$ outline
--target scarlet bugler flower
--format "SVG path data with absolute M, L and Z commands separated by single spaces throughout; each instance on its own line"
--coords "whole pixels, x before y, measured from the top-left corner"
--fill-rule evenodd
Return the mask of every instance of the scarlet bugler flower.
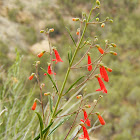
M 53 73 L 51 69 L 51 65 L 52 64 L 48 63 L 48 70 L 47 71 L 50 76 L 52 74 L 56 75 L 56 73 Z M 43 74 L 46 75 L 46 73 Z
M 96 46 L 101 54 L 105 53 L 104 52 L 104 50 L 98 45 L 96 45 Z
M 103 93 L 107 93 L 107 90 L 103 82 L 99 76 L 95 77 L 97 78 L 100 86 L 100 89 L 95 90 L 97 91 L 103 91 Z
M 90 65 L 91 63 L 91 58 L 89 53 L 87 54 L 88 56 L 88 71 L 91 71 L 92 69 L 92 65 Z
M 43 51 L 37 55 L 39 58 L 43 56 L 46 51 Z
M 29 80 L 32 80 L 35 74 L 36 73 L 32 73 L 30 77 L 29 76 Z
M 95 114 L 98 116 L 99 122 L 102 124 L 100 125 L 105 125 L 105 122 L 101 115 L 98 113 Z
M 84 135 L 80 135 L 82 136 L 78 138 L 80 139 L 87 140 L 90 140 L 88 132 L 85 126 L 83 125 L 85 124 L 81 124 L 83 131 Z
M 87 111 L 86 113 L 85 109 L 83 109 L 84 117 L 84 121 L 82 118 L 81 120 L 82 122 L 86 121 L 85 124 L 86 122 L 87 126 L 90 126 L 90 120 L 88 118 Z
M 53 50 L 55 54 L 56 59 L 51 60 L 54 61 L 56 61 L 56 63 L 59 62 L 63 62 L 57 50 L 55 49 L 57 48 L 53 48 Z
M 109 81 L 108 75 L 104 66 L 101 66 L 100 69 L 101 78 L 105 79 L 103 80 L 107 82 Z
M 31 109 L 34 110 L 36 109 L 37 102 L 35 100 L 34 103 Z

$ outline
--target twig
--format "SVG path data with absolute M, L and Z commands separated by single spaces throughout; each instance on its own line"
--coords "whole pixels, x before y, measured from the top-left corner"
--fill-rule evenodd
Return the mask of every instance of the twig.
M 38 73 L 38 64 L 36 64 L 36 78 L 39 86 L 40 92 L 40 96 L 42 109 L 43 119 L 44 121 L 44 111 L 43 107 L 42 94 L 42 87 L 41 87 Z
M 79 112 L 81 108 L 81 106 L 83 99 L 81 99 L 81 103 L 80 104 L 79 109 L 72 124 L 65 138 L 63 139 L 66 140 L 69 134 L 73 127 L 78 116 Z

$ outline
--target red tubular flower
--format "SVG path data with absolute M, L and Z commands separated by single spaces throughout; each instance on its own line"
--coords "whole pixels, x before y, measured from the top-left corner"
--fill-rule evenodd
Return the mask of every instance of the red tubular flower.
M 85 126 L 83 124 L 82 127 L 84 135 L 81 135 L 81 137 L 79 137 L 79 139 L 90 140 L 88 132 Z
M 98 115 L 99 122 L 103 125 L 105 125 L 105 122 L 101 115 L 98 113 L 95 114 Z
M 37 55 L 39 58 L 43 56 L 46 51 L 44 51 L 42 52 Z
M 56 59 L 51 60 L 54 61 L 56 61 L 56 63 L 59 62 L 63 62 L 60 56 L 59 55 L 58 51 L 54 48 L 53 50 L 55 54 Z
M 104 66 L 101 66 L 100 69 L 101 78 L 105 79 L 103 80 L 107 82 L 109 81 L 109 80 L 106 70 Z
M 34 110 L 36 109 L 36 105 L 37 105 L 36 101 L 35 101 L 31 109 Z
M 29 80 L 32 80 L 35 74 L 36 73 L 32 73 L 30 77 L 29 76 Z
M 99 76 L 95 78 L 99 79 L 98 80 L 100 87 L 100 89 L 95 90 L 97 91 L 103 91 L 103 93 L 107 93 L 107 90 L 103 82 Z
M 91 58 L 89 54 L 90 53 L 87 54 L 88 56 L 88 71 L 91 71 L 92 69 L 92 65 L 90 65 L 89 64 L 91 64 Z
M 84 122 L 88 125 L 86 126 L 90 126 L 90 120 L 86 118 L 88 117 L 87 113 L 83 108 L 84 117 L 84 121 L 82 118 L 81 120 L 83 123 L 86 119 L 86 122 Z
M 51 64 L 48 64 L 48 70 L 47 71 L 49 75 L 53 74 L 56 75 L 56 73 L 53 73 L 51 69 Z M 46 75 L 45 73 L 44 75 Z
M 104 53 L 104 50 L 100 47 L 98 47 L 99 52 L 102 54 Z

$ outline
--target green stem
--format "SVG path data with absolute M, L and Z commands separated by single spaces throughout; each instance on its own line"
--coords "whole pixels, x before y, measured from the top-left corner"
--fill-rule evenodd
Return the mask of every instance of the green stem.
M 79 48 L 82 42 L 85 32 L 87 28 L 87 24 L 88 26 L 87 22 L 89 22 L 91 14 L 93 10 L 93 8 L 92 8 L 89 14 L 89 16 L 85 24 L 85 25 L 81 38 L 77 47 L 72 58 L 71 63 L 70 61 L 70 66 L 68 67 L 64 81 L 59 95 L 54 109 L 51 119 L 49 123 L 49 124 L 52 123 L 53 120 L 56 112 L 61 98 L 63 93 L 64 88 L 68 78 L 71 68 L 71 67 L 73 63 Z M 47 134 L 46 135 L 47 137 Z

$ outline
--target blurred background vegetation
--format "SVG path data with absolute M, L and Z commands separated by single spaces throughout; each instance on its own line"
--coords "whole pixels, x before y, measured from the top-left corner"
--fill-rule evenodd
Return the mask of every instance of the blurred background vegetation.
M 27 77 L 36 70 L 32 64 L 37 60 L 41 60 L 41 65 L 43 68 L 47 68 L 47 63 L 50 58 L 46 55 L 39 59 L 36 57 L 42 46 L 41 42 L 46 40 L 45 48 L 48 43 L 44 36 L 38 32 L 46 27 L 56 30 L 50 35 L 52 44 L 57 47 L 64 63 L 59 64 L 54 68 L 57 73 L 58 86 L 61 86 L 68 63 L 67 57 L 67 53 L 71 47 L 74 47 L 70 38 L 66 30 L 65 25 L 69 28 L 75 40 L 78 40 L 75 33 L 80 24 L 72 22 L 72 17 L 81 17 L 82 12 L 88 13 L 92 6 L 93 0 L 32 0 L 0 0 L 0 112 L 6 107 L 8 111 L 4 112 L 0 117 L 0 139 L 4 140 L 17 139 L 30 139 L 37 134 L 39 130 L 37 118 L 31 108 L 34 98 L 39 96 L 39 90 L 35 79 L 29 82 Z M 90 135 L 97 139 L 102 140 L 140 140 L 140 68 L 140 14 L 140 4 L 139 0 L 124 0 L 120 1 L 114 0 L 101 0 L 101 8 L 94 13 L 93 12 L 94 17 L 97 13 L 100 13 L 98 17 L 102 20 L 108 17 L 114 20 L 113 24 L 106 23 L 105 28 L 101 28 L 100 25 L 90 26 L 85 36 L 85 38 L 89 36 L 92 41 L 95 35 L 98 36 L 98 42 L 102 47 L 104 44 L 104 40 L 109 39 L 109 41 L 117 44 L 117 48 L 114 50 L 118 53 L 117 57 L 109 55 L 104 58 L 103 63 L 114 70 L 109 75 L 110 81 L 106 86 L 108 90 L 108 95 L 102 94 L 105 95 L 97 107 L 96 111 L 104 112 L 104 118 L 106 121 L 106 125 L 90 133 Z M 71 76 L 68 81 L 66 88 L 75 80 L 75 75 L 77 77 L 87 70 L 75 70 L 71 72 Z M 47 86 L 45 87 L 43 92 L 52 91 L 51 84 L 46 77 L 44 77 L 43 73 L 40 69 L 40 78 Z M 98 86 L 97 81 L 94 80 L 87 83 L 87 93 L 94 92 Z M 59 140 L 63 139 L 66 134 L 63 130 L 68 130 L 71 122 L 67 122 L 56 134 L 56 136 L 61 134 L 58 132 L 64 132 L 64 135 L 60 136 Z M 94 61 L 98 55 L 95 50 L 93 50 L 92 60 Z M 92 103 L 98 96 L 94 96 L 88 101 Z M 69 94 L 63 102 L 68 99 L 71 95 Z M 47 98 L 44 96 L 44 102 L 47 103 Z M 86 51 L 83 49 L 79 57 Z M 36 107 L 39 112 L 41 107 Z M 81 63 L 86 64 L 86 60 Z M 96 119 L 92 118 L 94 122 Z M 54 138 L 52 139 L 58 139 L 58 137 Z

